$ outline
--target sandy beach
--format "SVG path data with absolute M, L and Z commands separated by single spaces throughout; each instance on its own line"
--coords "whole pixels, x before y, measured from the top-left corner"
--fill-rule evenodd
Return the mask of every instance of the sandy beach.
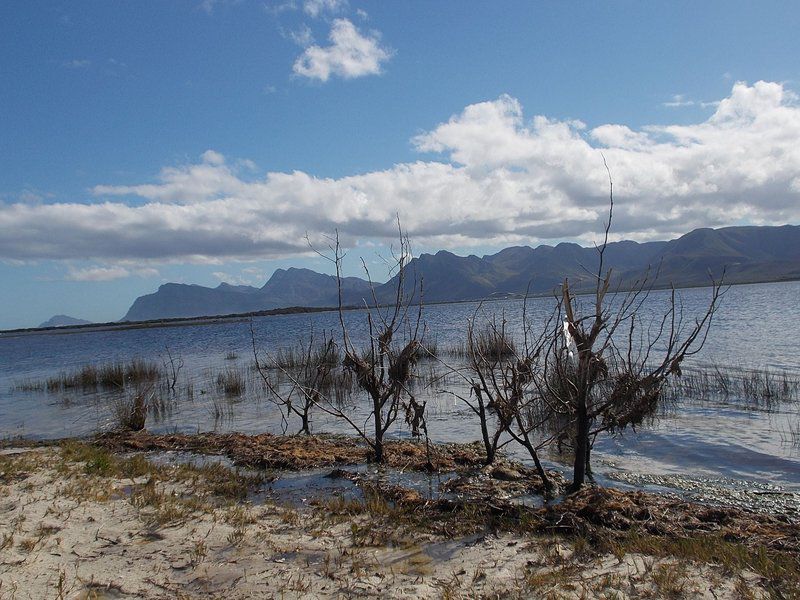
M 587 537 L 517 531 L 512 528 L 477 526 L 478 516 L 465 513 L 438 522 L 425 513 L 424 504 L 390 502 L 369 494 L 362 500 L 325 498 L 296 507 L 268 501 L 256 506 L 244 499 L 254 477 L 220 466 L 155 465 L 142 454 L 119 455 L 84 443 L 68 442 L 54 447 L 5 450 L 0 459 L 0 598 L 329 598 L 340 597 L 501 598 L 516 597 L 579 598 L 744 598 L 797 597 L 789 573 L 785 582 L 767 577 L 771 569 L 797 561 L 791 552 L 753 568 L 732 562 L 732 553 L 721 552 L 717 560 L 698 560 L 699 553 L 688 545 L 683 553 L 635 551 L 646 546 L 642 541 L 601 548 Z

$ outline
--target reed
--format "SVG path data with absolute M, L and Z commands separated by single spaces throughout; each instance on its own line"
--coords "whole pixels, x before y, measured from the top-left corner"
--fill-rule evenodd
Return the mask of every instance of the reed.
M 784 404 L 800 401 L 800 376 L 784 370 L 780 371 L 769 369 L 744 369 L 712 365 L 711 367 L 685 370 L 680 378 L 671 378 L 664 390 L 664 397 L 669 400 L 722 400 L 742 403 L 751 408 L 762 410 L 773 410 Z
M 226 396 L 239 396 L 243 394 L 246 388 L 245 380 L 244 376 L 240 370 L 229 368 L 217 375 L 216 383 L 218 388 L 224 392 Z
M 57 376 L 49 377 L 41 387 L 50 392 L 72 389 L 111 388 L 123 389 L 126 384 L 138 384 L 158 381 L 162 375 L 161 370 L 155 362 L 136 358 L 126 364 L 121 362 L 99 365 L 89 364 L 71 372 L 63 372 Z M 32 381 L 27 383 L 32 386 Z

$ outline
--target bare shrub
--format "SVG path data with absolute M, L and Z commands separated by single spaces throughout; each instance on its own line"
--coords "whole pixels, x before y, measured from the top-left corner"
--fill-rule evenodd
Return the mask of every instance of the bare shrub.
M 562 285 L 549 331 L 539 338 L 532 354 L 534 382 L 545 411 L 552 414 L 547 421 L 566 423 L 562 434 L 573 440 L 575 453 L 571 491 L 579 490 L 590 471 L 590 452 L 595 439 L 603 432 L 616 433 L 641 423 L 656 411 L 666 381 L 673 376 L 681 376 L 681 363 L 702 348 L 723 292 L 722 285 L 712 279 L 709 303 L 704 313 L 687 323 L 673 288 L 666 309 L 654 322 L 643 324 L 639 310 L 652 291 L 653 281 L 648 274 L 630 287 L 629 291 L 608 296 L 612 278 L 612 270 L 605 271 L 603 261 L 613 214 L 613 184 L 609 173 L 610 196 L 609 213 L 603 244 L 597 248 L 599 257 L 595 288 L 587 309 L 577 302 L 566 279 Z
M 343 379 L 336 374 L 335 370 L 340 360 L 339 352 L 332 338 L 324 335 L 321 341 L 317 341 L 312 333 L 307 344 L 301 345 L 295 348 L 280 349 L 275 357 L 259 358 L 252 321 L 250 325 L 255 367 L 266 387 L 271 391 L 273 401 L 286 411 L 286 416 L 295 415 L 301 420 L 301 426 L 298 433 L 311 434 L 311 410 L 316 405 L 336 387 L 343 385 Z M 281 372 L 289 382 L 288 390 L 282 389 L 280 383 L 272 380 L 268 370 Z M 288 423 L 282 413 L 285 432 Z
M 331 340 L 327 340 L 325 352 L 316 351 L 316 359 L 309 356 L 314 345 L 309 344 L 297 371 L 299 353 L 284 351 L 278 362 L 292 384 L 290 391 L 283 390 L 265 377 L 263 369 L 258 368 L 266 383 L 278 398 L 278 402 L 292 411 L 291 395 L 298 394 L 312 406 L 348 424 L 371 448 L 373 461 L 384 462 L 384 437 L 403 409 L 408 411 L 411 427 L 424 432 L 424 405 L 418 404 L 409 390 L 415 366 L 421 354 L 421 288 L 414 279 L 410 286 L 406 278 L 411 252 L 409 240 L 403 233 L 398 223 L 400 246 L 394 255 L 390 275 L 397 275 L 393 300 L 387 304 L 379 303 L 366 263 L 362 261 L 372 292 L 372 301 L 365 304 L 368 338 L 365 348 L 354 345 L 345 322 L 342 292 L 342 251 L 337 233 L 329 241 L 328 254 L 313 249 L 322 257 L 334 264 L 338 283 L 338 312 L 341 338 L 338 346 Z M 363 424 L 356 421 L 350 407 L 343 404 L 346 381 L 352 381 L 354 386 L 366 394 L 370 411 Z M 329 358 L 341 356 L 342 370 L 348 379 L 333 379 L 341 384 L 320 386 L 319 374 L 326 373 L 333 363 Z M 419 301 L 417 310 L 412 313 L 411 308 L 417 292 Z M 312 372 L 311 386 L 304 375 L 309 367 Z

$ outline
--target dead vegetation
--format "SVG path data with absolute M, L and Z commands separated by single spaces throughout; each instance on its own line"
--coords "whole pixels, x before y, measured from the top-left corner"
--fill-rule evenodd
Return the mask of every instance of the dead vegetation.
M 39 504 L 49 518 L 40 519 L 34 502 L 16 517 L 1 525 L 0 543 L 9 559 L 29 557 L 27 570 L 53 550 L 66 557 L 69 546 L 59 547 L 59 538 L 75 534 L 73 520 L 92 517 L 91 539 L 75 547 L 78 554 L 90 551 L 94 561 L 110 560 L 122 548 L 128 557 L 140 556 L 135 548 L 151 548 L 144 563 L 129 562 L 131 575 L 137 567 L 152 576 L 161 545 L 175 545 L 165 566 L 170 581 L 185 571 L 191 581 L 203 573 L 203 565 L 226 565 L 230 568 L 245 560 L 248 577 L 236 579 L 242 585 L 270 564 L 274 570 L 297 564 L 283 589 L 323 590 L 321 582 L 335 582 L 329 596 L 348 589 L 354 597 L 367 593 L 360 583 L 380 572 L 376 593 L 392 590 L 394 578 L 403 575 L 402 583 L 427 580 L 435 586 L 406 593 L 427 597 L 498 594 L 503 597 L 559 597 L 563 594 L 606 597 L 623 584 L 635 597 L 684 597 L 701 589 L 729 590 L 718 597 L 765 597 L 764 591 L 778 598 L 796 598 L 800 585 L 800 524 L 739 510 L 712 508 L 651 495 L 587 487 L 553 505 L 536 508 L 500 501 L 425 500 L 411 490 L 366 479 L 355 482 L 363 492 L 361 498 L 321 497 L 310 508 L 252 507 L 244 501 L 262 482 L 218 464 L 211 467 L 153 464 L 142 454 L 123 455 L 86 443 L 65 441 L 59 450 L 0 457 L 0 473 L 14 473 L 14 494 L 24 493 L 25 482 L 49 473 L 37 494 L 58 488 L 68 503 L 51 498 Z M 132 534 L 153 547 L 126 539 L 108 519 L 128 519 L 125 505 L 136 517 Z M 105 579 L 90 582 L 97 588 L 122 590 L 128 583 Z M 73 575 L 60 578 L 62 589 L 75 591 L 80 588 Z M 180 589 L 202 596 L 209 590 L 171 587 L 173 594 Z M 458 548 L 457 558 L 448 558 L 448 548 Z M 212 577 L 205 584 L 212 586 L 221 584 Z M 73 501 L 84 508 L 75 512 Z M 310 546 L 317 539 L 326 545 Z
M 237 433 L 164 434 L 160 435 L 142 431 L 137 432 L 118 431 L 102 434 L 93 442 L 103 448 L 119 452 L 176 450 L 205 454 L 221 454 L 230 458 L 236 465 L 260 468 L 298 470 L 328 466 L 362 464 L 373 460 L 372 448 L 353 436 L 339 435 L 284 436 L 266 433 L 251 436 Z M 425 445 L 417 442 L 390 439 L 386 444 L 385 464 L 392 467 L 411 470 L 431 470 L 428 464 L 430 459 L 438 472 L 461 471 L 482 467 L 483 460 L 479 446 L 475 444 L 439 444 L 432 447 L 431 456 Z

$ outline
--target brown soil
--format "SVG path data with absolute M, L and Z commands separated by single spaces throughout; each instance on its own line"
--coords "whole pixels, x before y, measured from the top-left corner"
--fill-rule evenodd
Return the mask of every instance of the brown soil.
M 118 452 L 141 451 L 185 451 L 203 454 L 223 454 L 240 466 L 294 470 L 340 465 L 362 464 L 371 460 L 371 452 L 368 446 L 355 437 L 329 435 L 323 436 L 311 435 L 284 436 L 268 434 L 248 435 L 237 433 L 219 434 L 213 433 L 160 435 L 142 431 L 138 432 L 110 432 L 97 437 L 94 442 L 102 447 Z M 443 472 L 464 471 L 477 468 L 483 465 L 480 445 L 474 444 L 437 444 L 430 447 L 430 461 L 424 443 L 393 440 L 386 443 L 386 466 L 400 469 Z

